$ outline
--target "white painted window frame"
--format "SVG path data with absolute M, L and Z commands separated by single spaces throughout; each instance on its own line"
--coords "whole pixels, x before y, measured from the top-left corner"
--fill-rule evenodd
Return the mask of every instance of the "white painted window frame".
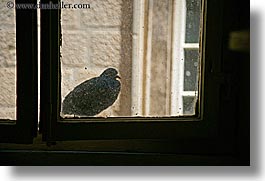
M 132 64 L 132 101 L 131 112 L 132 116 L 137 116 L 139 115 L 144 116 L 149 115 L 150 97 L 150 79 L 143 84 L 143 73 L 146 73 L 146 77 L 151 76 L 151 48 L 147 48 L 146 53 L 147 60 L 146 65 L 145 71 L 143 67 L 144 55 L 144 37 L 145 29 L 149 27 L 147 37 L 147 43 L 152 40 L 152 35 L 151 24 L 145 27 L 144 23 L 146 14 L 145 11 L 145 0 L 134 0 L 133 9 L 133 41 Z M 178 116 L 183 115 L 183 96 L 195 96 L 199 93 L 196 91 L 184 91 L 184 64 L 185 60 L 184 53 L 185 49 L 199 49 L 199 43 L 185 43 L 186 19 L 186 0 L 173 0 L 173 21 L 172 44 L 173 52 L 172 50 L 171 81 L 171 101 L 169 101 L 170 106 L 170 110 L 169 115 L 174 116 Z M 149 11 L 149 22 L 152 17 L 152 11 Z M 152 1 L 149 1 L 149 10 L 152 8 Z M 145 111 L 143 111 L 143 107 L 145 107 Z
M 132 116 L 143 115 L 142 106 L 143 108 L 143 84 L 140 83 L 143 82 L 143 71 L 144 49 L 144 34 L 145 26 L 144 28 L 145 12 L 145 0 L 134 0 L 133 5 L 133 36 L 132 44 L 133 42 L 132 49 L 132 92 L 131 99 L 132 97 L 131 104 L 131 112 Z

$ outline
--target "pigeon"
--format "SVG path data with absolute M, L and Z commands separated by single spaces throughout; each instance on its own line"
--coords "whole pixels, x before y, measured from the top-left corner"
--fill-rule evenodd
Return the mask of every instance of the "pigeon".
M 93 78 L 85 81 L 80 84 L 73 89 L 65 98 L 62 105 L 62 112 L 64 115 L 85 116 L 94 116 L 98 114 L 113 104 L 116 100 L 119 94 L 121 88 L 120 77 L 117 70 L 113 68 L 108 68 L 98 77 Z

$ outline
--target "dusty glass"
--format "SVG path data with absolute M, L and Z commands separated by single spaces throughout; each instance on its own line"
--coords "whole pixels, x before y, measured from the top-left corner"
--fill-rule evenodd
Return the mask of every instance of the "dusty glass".
M 113 0 L 71 1 L 65 0 L 64 3 L 71 3 L 70 7 L 77 5 L 81 8 L 65 8 L 61 10 L 61 30 L 62 35 L 61 58 L 61 116 L 65 118 L 80 117 L 159 117 L 194 115 L 198 92 L 198 86 L 200 63 L 199 49 L 201 0 L 148 0 L 141 12 L 138 8 L 133 8 L 134 1 Z M 137 23 L 141 22 L 142 17 L 141 33 L 134 32 Z M 135 44 L 142 45 L 142 49 L 135 48 Z M 132 58 L 140 54 L 138 59 Z M 174 42 L 174 37 L 180 37 Z M 138 17 L 137 13 L 142 13 Z

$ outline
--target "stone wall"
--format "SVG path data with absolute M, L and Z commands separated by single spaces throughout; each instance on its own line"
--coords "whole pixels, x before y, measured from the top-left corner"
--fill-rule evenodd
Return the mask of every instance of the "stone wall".
M 62 100 L 77 85 L 86 80 L 99 75 L 108 67 L 113 67 L 117 68 L 121 76 L 122 88 L 121 93 L 114 105 L 102 112 L 99 116 L 132 116 L 131 109 L 131 92 L 134 87 L 132 85 L 132 40 L 133 0 L 95 0 L 79 1 L 64 1 L 65 3 L 69 2 L 74 3 L 90 3 L 91 9 L 81 9 L 77 10 L 67 9 L 62 10 L 62 47 L 61 51 L 62 59 L 62 82 L 61 86 Z M 142 102 L 146 102 L 142 109 L 142 114 L 137 114 L 133 116 L 166 116 L 170 115 L 171 91 L 171 50 L 172 0 L 148 0 L 146 4 L 146 21 L 144 26 L 145 34 L 142 41 L 145 45 L 144 56 L 142 60 L 133 60 L 143 62 L 142 72 L 143 80 L 136 83 L 144 85 L 143 91 L 133 96 L 140 96 L 149 90 L 149 95 L 144 95 Z M 150 61 L 147 57 L 148 52 L 150 52 Z M 148 43 L 148 37 L 152 40 Z M 149 81 L 150 86 L 147 85 Z M 148 101 L 143 100 L 148 99 Z
M 15 26 L 15 13 L 14 9 L 7 9 L 5 1 L 1 1 L 0 4 L 0 119 L 16 119 L 16 57 Z
M 131 96 L 131 85 L 132 41 L 132 8 L 133 0 L 97 0 L 75 1 L 65 0 L 64 3 L 86 3 L 90 4 L 90 9 L 63 9 L 62 12 L 61 22 L 62 26 L 61 69 L 61 89 L 62 101 L 67 94 L 76 86 L 82 82 L 96 76 L 99 76 L 107 67 L 113 67 L 117 69 L 121 78 L 122 87 L 121 92 L 116 102 L 108 109 L 102 112 L 99 116 L 130 116 Z

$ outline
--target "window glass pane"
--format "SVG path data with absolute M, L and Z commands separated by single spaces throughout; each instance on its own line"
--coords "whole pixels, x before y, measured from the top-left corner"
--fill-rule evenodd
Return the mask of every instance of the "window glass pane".
M 195 111 L 195 107 L 196 101 L 197 100 L 196 97 L 192 96 L 183 96 L 183 114 L 186 115 L 194 115 Z
M 200 18 L 200 6 L 201 0 L 186 0 L 186 43 L 197 43 L 199 42 Z
M 0 119 L 7 119 L 16 120 L 16 50 L 15 17 L 15 8 L 7 8 L 7 1 L 1 1 L 0 4 Z
M 195 50 L 185 49 L 185 54 L 184 79 L 184 91 L 196 91 L 198 87 L 198 73 L 199 67 L 198 63 L 199 55 L 199 50 Z
M 199 20 L 198 18 L 193 19 L 186 17 L 186 11 L 185 0 L 179 0 L 178 2 L 171 0 L 149 0 L 142 12 L 142 17 L 132 10 L 139 10 L 139 8 L 133 8 L 134 1 L 113 0 L 73 1 L 64 0 L 64 3 L 77 4 L 81 7 L 85 4 L 89 4 L 90 8 L 70 9 L 65 8 L 61 10 L 62 43 L 61 50 L 61 116 L 65 118 L 94 116 L 99 117 L 129 117 L 133 116 L 152 117 L 178 116 L 183 114 L 183 91 L 193 91 L 197 90 L 198 71 L 198 51 L 191 50 L 184 55 L 182 46 L 175 47 L 175 45 L 183 45 L 185 38 L 185 22 Z M 178 27 L 174 27 L 176 23 L 173 22 L 180 13 L 182 17 L 182 21 L 178 21 Z M 172 43 L 174 35 L 180 36 L 177 43 Z M 132 32 L 136 25 L 142 33 Z M 179 55 L 178 59 L 174 59 L 172 51 L 177 51 L 173 53 Z M 185 71 L 189 72 L 186 77 L 182 75 Z M 197 33 L 196 37 L 198 38 L 199 31 L 193 31 L 192 33 Z M 176 3 L 176 10 L 172 5 Z M 195 11 L 192 16 L 197 15 Z M 136 44 L 140 46 L 135 49 Z M 185 66 L 181 60 L 184 60 Z
M 91 8 L 69 9 L 61 9 L 61 16 L 62 35 L 61 60 L 61 87 L 62 111 L 61 115 L 82 116 L 96 116 L 100 117 L 115 116 L 130 116 L 131 108 L 131 87 L 132 47 L 132 7 L 133 1 L 113 0 L 73 1 L 68 0 L 63 2 L 74 5 L 89 4 Z M 82 87 L 73 89 L 85 81 L 100 76 L 107 68 L 113 68 L 117 70 L 121 79 L 115 77 L 115 72 L 108 71 L 99 79 L 93 80 Z M 109 88 L 113 89 L 106 94 L 103 91 Z M 115 79 L 121 82 L 121 86 L 119 86 Z M 75 94 L 68 95 L 74 90 Z

